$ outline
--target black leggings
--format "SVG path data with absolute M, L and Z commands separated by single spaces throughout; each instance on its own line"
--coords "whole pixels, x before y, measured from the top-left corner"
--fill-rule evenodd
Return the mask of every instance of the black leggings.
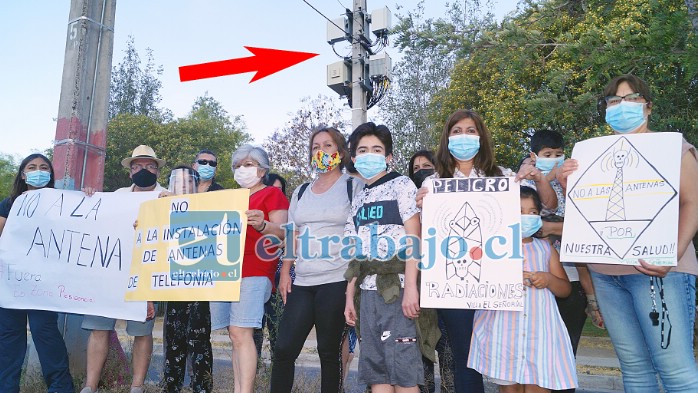
M 184 302 L 178 301 L 167 301 L 164 325 L 164 377 L 162 383 L 163 391 L 170 393 L 180 391 L 184 381 L 187 359 L 190 355 L 192 369 L 191 386 L 193 393 L 206 392 L 212 392 L 212 367 L 213 363 L 212 348 L 210 338 L 211 328 L 209 303 L 205 301 Z
M 341 351 L 342 338 L 345 325 L 345 320 L 344 316 L 346 281 L 312 286 L 292 286 L 292 291 L 288 295 L 286 303 L 279 327 L 273 358 L 273 363 L 271 381 L 271 393 L 291 392 L 293 385 L 295 370 L 295 362 L 303 347 L 306 339 L 311 330 L 315 325 L 317 340 L 317 349 L 321 363 L 321 392 L 326 393 L 342 392 Z

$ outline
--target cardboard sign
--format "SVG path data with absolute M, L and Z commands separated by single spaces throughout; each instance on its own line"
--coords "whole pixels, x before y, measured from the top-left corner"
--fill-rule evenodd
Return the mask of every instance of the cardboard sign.
M 134 224 L 140 203 L 157 197 L 157 192 L 113 193 L 96 193 L 90 197 L 81 192 L 51 189 L 42 189 L 21 194 L 14 202 L 0 240 L 0 306 L 8 308 L 49 310 L 70 313 L 96 315 L 120 319 L 144 321 L 146 317 L 146 303 L 125 302 L 124 298 L 131 264 Z
M 249 189 L 238 189 L 196 194 L 187 194 L 157 199 L 142 204 L 138 217 L 138 224 L 134 239 L 133 257 L 126 295 L 126 300 L 238 301 L 240 288 L 247 219 L 245 212 L 249 203 Z
M 522 310 L 524 304 L 523 291 L 519 185 L 510 177 L 494 177 L 490 178 L 467 178 L 433 179 L 424 183 L 430 192 L 424 197 L 422 215 L 421 306 L 431 308 Z
M 568 178 L 567 200 L 561 250 L 561 261 L 571 262 L 637 265 L 640 258 L 654 265 L 677 265 L 677 253 L 679 193 L 682 135 L 678 133 L 647 133 L 643 134 L 617 135 L 595 138 L 575 144 L 572 157 L 578 160 L 579 168 Z

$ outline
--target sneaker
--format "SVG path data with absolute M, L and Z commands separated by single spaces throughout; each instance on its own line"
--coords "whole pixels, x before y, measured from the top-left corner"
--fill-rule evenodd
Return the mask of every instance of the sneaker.
M 97 393 L 97 390 L 93 391 L 90 387 L 85 387 L 79 392 L 82 393 Z
M 130 392 L 131 393 L 145 393 L 143 385 L 138 387 L 131 387 Z

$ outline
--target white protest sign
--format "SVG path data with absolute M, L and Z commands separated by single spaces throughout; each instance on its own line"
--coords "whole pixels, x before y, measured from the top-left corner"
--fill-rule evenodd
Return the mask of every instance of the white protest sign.
M 24 193 L 14 201 L 0 240 L 0 306 L 7 308 L 48 310 L 71 313 L 95 315 L 128 320 L 146 320 L 146 302 L 128 302 L 124 300 L 131 262 L 134 228 L 139 206 L 142 201 L 157 198 L 157 192 L 113 193 L 97 193 L 88 198 L 83 192 L 49 189 L 43 189 Z
M 422 219 L 421 306 L 432 308 L 523 310 L 524 303 L 524 291 L 522 275 L 522 249 L 520 227 L 520 186 L 509 177 L 493 177 L 489 178 L 468 178 L 434 179 L 423 184 L 430 189 L 423 202 Z
M 566 213 L 562 239 L 561 258 L 562 262 L 572 262 L 638 265 L 639 258 L 656 265 L 676 265 L 677 259 L 679 188 L 682 135 L 678 133 L 644 133 L 640 134 L 617 135 L 594 138 L 575 144 L 572 156 L 579 162 L 579 169 L 568 178 Z

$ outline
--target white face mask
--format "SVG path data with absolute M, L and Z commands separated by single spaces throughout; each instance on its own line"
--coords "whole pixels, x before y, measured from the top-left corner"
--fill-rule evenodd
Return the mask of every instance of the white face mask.
M 254 186 L 260 182 L 261 178 L 257 176 L 258 167 L 244 167 L 242 166 L 234 170 L 234 180 L 242 187 L 246 188 L 250 188 Z

